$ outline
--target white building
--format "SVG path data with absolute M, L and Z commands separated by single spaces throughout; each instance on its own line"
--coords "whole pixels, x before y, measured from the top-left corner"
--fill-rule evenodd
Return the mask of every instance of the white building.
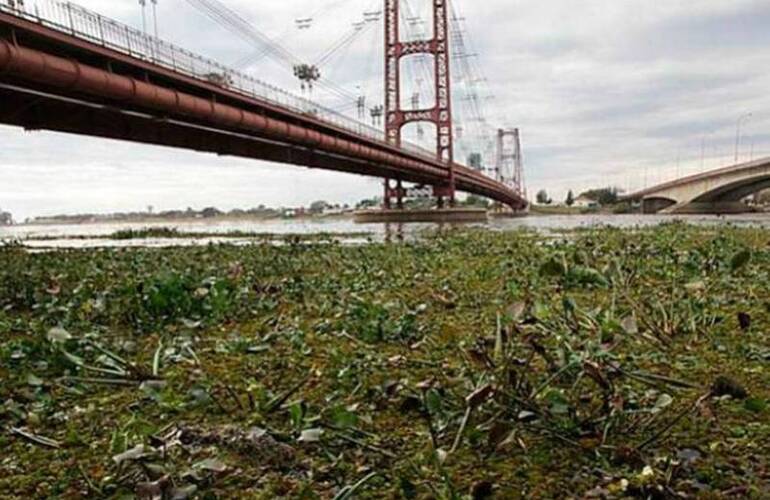
M 574 199 L 573 207 L 580 208 L 598 208 L 599 204 L 598 202 L 585 196 L 586 195 L 581 195 Z

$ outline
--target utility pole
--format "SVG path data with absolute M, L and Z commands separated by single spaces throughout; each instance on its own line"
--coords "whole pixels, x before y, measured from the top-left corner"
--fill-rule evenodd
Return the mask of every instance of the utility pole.
M 736 130 L 735 156 L 735 164 L 737 164 L 739 160 L 739 153 L 741 138 L 741 126 L 743 122 L 749 119 L 753 116 L 752 113 L 748 113 L 740 116 L 737 121 Z

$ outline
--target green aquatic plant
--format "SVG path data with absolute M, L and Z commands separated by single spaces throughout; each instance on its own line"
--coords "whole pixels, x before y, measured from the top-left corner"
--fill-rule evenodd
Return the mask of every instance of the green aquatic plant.
M 770 298 L 770 253 L 766 229 L 700 228 L 678 223 L 643 229 L 595 228 L 548 236 L 530 232 L 494 233 L 479 229 L 442 230 L 402 244 L 339 245 L 325 239 L 287 239 L 286 244 L 208 245 L 193 247 L 31 251 L 16 245 L 0 248 L 0 421 L 3 425 L 0 491 L 11 497 L 122 497 L 147 493 L 169 497 L 341 498 L 594 497 L 740 496 L 762 498 L 767 486 L 769 427 L 767 422 Z

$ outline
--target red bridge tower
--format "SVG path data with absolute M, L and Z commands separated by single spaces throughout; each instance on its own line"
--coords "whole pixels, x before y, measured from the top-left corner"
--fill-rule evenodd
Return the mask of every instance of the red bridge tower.
M 402 128 L 407 124 L 413 122 L 430 122 L 436 124 L 437 134 L 437 158 L 448 165 L 449 177 L 444 185 L 433 187 L 435 196 L 439 199 L 439 206 L 443 206 L 443 199 L 447 198 L 453 205 L 455 196 L 455 184 L 453 164 L 453 131 L 451 105 L 450 58 L 449 47 L 448 0 L 433 0 L 434 29 L 432 39 L 401 42 L 399 23 L 400 17 L 400 0 L 385 0 L 385 97 L 386 135 L 388 142 L 400 146 Z M 435 75 L 434 80 L 436 101 L 432 107 L 424 109 L 401 110 L 401 59 L 407 56 L 416 54 L 426 54 L 434 56 Z M 392 197 L 397 199 L 399 208 L 401 207 L 404 190 L 399 179 L 395 188 L 391 187 L 391 179 L 386 179 L 385 184 L 384 201 L 386 208 L 390 208 Z
M 497 181 L 512 189 L 518 194 L 526 198 L 526 190 L 524 186 L 523 164 L 520 132 L 518 128 L 513 129 L 499 129 L 497 139 L 497 155 L 495 168 Z

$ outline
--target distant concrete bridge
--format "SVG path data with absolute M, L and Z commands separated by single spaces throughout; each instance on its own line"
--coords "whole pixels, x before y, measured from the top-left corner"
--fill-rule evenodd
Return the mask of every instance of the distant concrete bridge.
M 770 157 L 758 160 L 726 167 L 674 180 L 633 193 L 622 198 L 624 200 L 641 202 L 644 213 L 707 214 L 723 214 L 748 212 L 753 209 L 740 201 L 748 196 L 770 187 Z

